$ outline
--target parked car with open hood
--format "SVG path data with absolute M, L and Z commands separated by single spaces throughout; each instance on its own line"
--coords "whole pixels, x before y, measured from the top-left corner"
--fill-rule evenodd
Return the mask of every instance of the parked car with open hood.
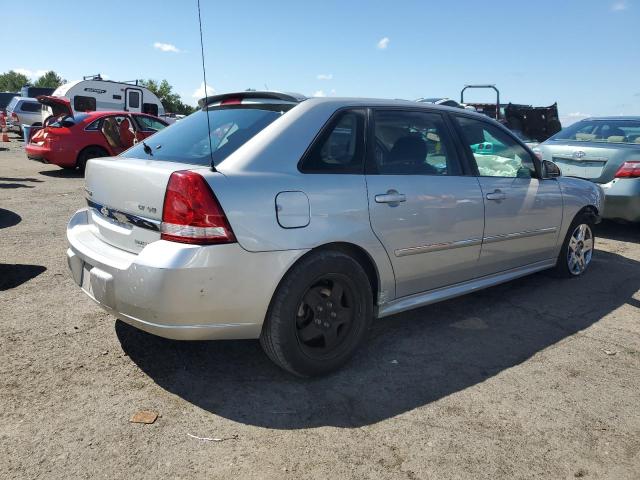
M 588 268 L 593 254 L 593 228 L 602 207 L 602 190 L 592 182 L 561 177 L 553 162 L 541 162 L 520 140 L 498 123 L 474 112 L 407 101 L 343 98 L 305 98 L 297 95 L 255 91 L 212 96 L 200 102 L 204 108 L 115 158 L 102 158 L 89 161 L 86 173 L 86 206 L 73 216 L 68 226 L 68 263 L 75 282 L 102 307 L 124 321 L 150 333 L 182 340 L 259 338 L 268 356 L 281 367 L 298 375 L 321 375 L 342 366 L 362 343 L 373 317 L 384 317 L 546 269 L 565 277 L 581 276 Z M 472 151 L 471 146 L 490 140 L 495 147 L 490 154 Z
M 640 222 L 640 117 L 601 117 L 582 120 L 564 129 L 539 146 L 539 152 L 543 159 L 555 162 L 561 168 L 563 176 L 570 176 L 586 179 L 598 184 L 604 189 L 606 202 L 603 217 L 608 218 L 636 222 Z
M 54 98 L 55 102 L 50 101 L 52 97 L 39 97 L 40 102 L 48 102 L 57 115 L 48 118 L 44 127 L 33 134 L 25 148 L 28 158 L 57 165 L 69 169 L 84 169 L 88 160 L 94 158 L 117 155 L 134 145 L 167 126 L 165 121 L 149 115 L 119 111 L 94 112 L 70 114 L 70 110 L 64 110 L 64 101 Z

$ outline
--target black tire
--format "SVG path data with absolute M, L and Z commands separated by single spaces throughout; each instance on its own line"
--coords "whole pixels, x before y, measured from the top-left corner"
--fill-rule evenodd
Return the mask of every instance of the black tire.
M 265 352 L 272 361 L 282 368 L 296 375 L 304 377 L 324 375 L 341 367 L 349 360 L 365 338 L 373 317 L 373 297 L 369 279 L 363 268 L 355 259 L 344 253 L 335 251 L 324 251 L 310 254 L 292 268 L 281 282 L 272 299 L 260 337 L 260 342 Z
M 577 214 L 568 230 L 561 248 L 555 267 L 552 271 L 553 275 L 559 278 L 575 278 L 583 275 L 587 271 L 593 255 L 595 244 L 594 226 L 592 216 L 585 212 Z M 575 258 L 578 251 L 578 257 L 582 256 L 582 260 L 584 264 L 583 268 L 579 265 L 574 263 L 571 258 L 572 252 Z M 582 226 L 586 226 L 585 234 L 583 239 L 575 237 L 577 230 Z
M 84 172 L 88 160 L 93 158 L 97 158 L 109 156 L 109 153 L 101 147 L 88 147 L 81 151 L 76 162 L 76 166 L 80 172 Z

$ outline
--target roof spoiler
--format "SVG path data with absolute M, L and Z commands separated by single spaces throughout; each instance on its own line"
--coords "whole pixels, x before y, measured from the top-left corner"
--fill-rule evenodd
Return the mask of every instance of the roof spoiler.
M 304 95 L 293 93 L 289 93 L 270 91 L 245 91 L 241 92 L 235 92 L 216 95 L 206 97 L 199 100 L 198 104 L 201 108 L 210 104 L 223 101 L 230 98 L 239 99 L 250 99 L 254 98 L 279 100 L 297 103 L 307 99 Z

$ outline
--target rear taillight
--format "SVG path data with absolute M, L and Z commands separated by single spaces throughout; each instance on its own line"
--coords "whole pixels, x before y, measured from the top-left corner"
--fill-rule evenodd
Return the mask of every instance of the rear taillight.
M 636 178 L 640 177 L 640 161 L 627 161 L 622 164 L 618 170 L 615 175 L 616 178 Z
M 161 228 L 161 238 L 165 240 L 193 244 L 211 244 L 232 243 L 236 240 L 225 214 L 210 187 L 202 176 L 194 172 L 188 171 L 178 171 L 171 174 L 168 184 L 164 201 Z

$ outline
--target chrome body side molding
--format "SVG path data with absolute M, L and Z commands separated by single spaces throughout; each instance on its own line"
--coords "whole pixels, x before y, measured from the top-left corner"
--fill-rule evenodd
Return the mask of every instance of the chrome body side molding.
M 440 243 L 408 248 L 400 249 L 395 250 L 394 254 L 398 257 L 423 253 L 439 251 L 477 245 L 482 244 L 482 239 L 478 238 L 469 239 L 451 242 Z
M 556 233 L 557 231 L 557 227 L 549 227 L 551 228 L 546 228 L 528 231 L 517 232 L 513 233 L 499 235 L 489 236 L 483 238 L 483 243 L 493 243 L 503 241 L 530 237 L 549 234 Z

